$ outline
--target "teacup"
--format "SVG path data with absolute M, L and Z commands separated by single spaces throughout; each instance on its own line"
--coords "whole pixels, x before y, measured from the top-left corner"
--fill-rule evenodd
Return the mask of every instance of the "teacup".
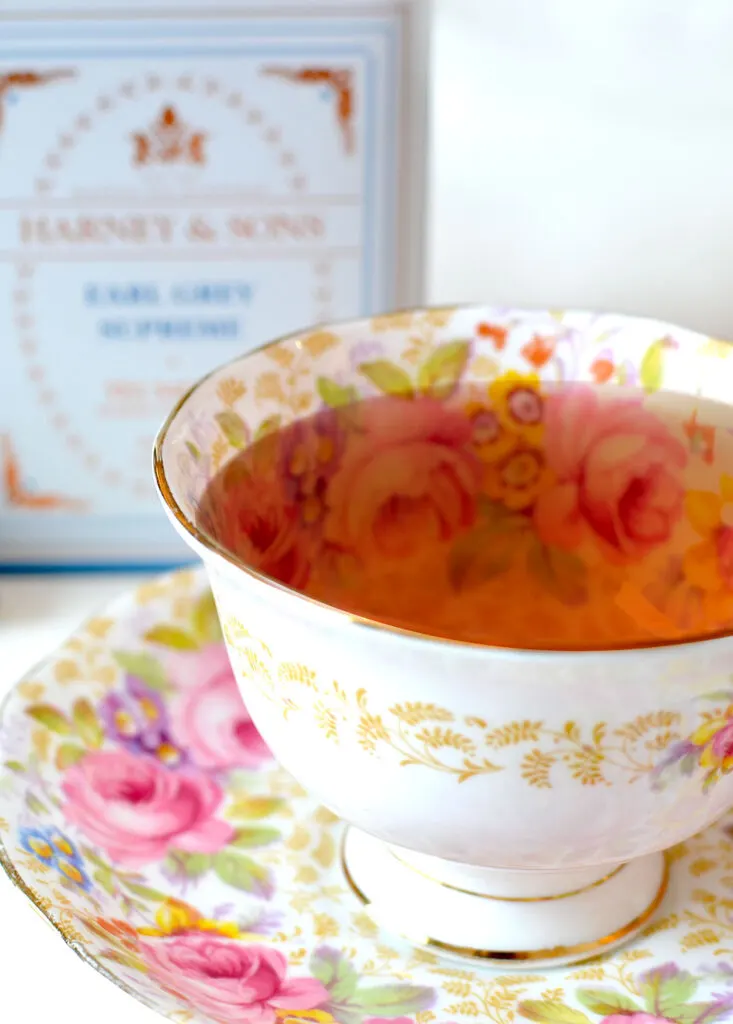
M 662 390 L 728 402 L 733 394 L 733 346 L 664 323 L 612 315 L 461 307 L 407 312 L 323 328 L 285 338 L 218 369 L 192 388 L 170 415 L 155 443 L 155 477 L 169 519 L 207 566 L 234 671 L 253 719 L 278 760 L 309 790 L 350 825 L 343 848 L 345 878 L 378 922 L 421 944 L 501 962 L 565 963 L 588 958 L 628 939 L 648 923 L 666 891 L 671 848 L 716 820 L 733 802 L 733 636 L 665 636 L 627 649 L 528 651 L 439 639 L 325 606 L 241 562 L 197 525 L 199 502 L 214 474 L 250 440 L 317 411 L 322 402 L 373 395 L 374 383 L 359 372 L 366 358 L 388 360 L 420 387 L 483 386 L 505 372 L 534 373 L 547 382 L 637 383 L 647 396 Z M 705 460 L 711 434 L 693 420 L 689 430 L 689 450 Z M 724 494 L 714 507 L 721 517 L 729 497 Z

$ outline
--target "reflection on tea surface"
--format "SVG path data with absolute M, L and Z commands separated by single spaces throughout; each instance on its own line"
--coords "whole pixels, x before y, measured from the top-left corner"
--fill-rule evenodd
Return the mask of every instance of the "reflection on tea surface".
M 199 526 L 245 563 L 323 602 L 391 624 L 455 640 L 535 649 L 600 648 L 713 633 L 733 625 L 733 408 L 687 396 L 582 384 L 549 387 L 534 376 L 509 372 L 486 386 L 463 389 L 447 399 L 385 396 L 328 409 L 269 435 L 235 457 L 213 478 L 200 504 Z

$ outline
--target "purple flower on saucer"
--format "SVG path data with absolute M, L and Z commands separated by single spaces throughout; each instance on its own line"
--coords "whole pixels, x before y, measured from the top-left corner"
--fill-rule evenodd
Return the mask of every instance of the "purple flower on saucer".
M 126 675 L 124 692 L 113 692 L 102 701 L 99 707 L 99 715 L 104 725 L 107 736 L 133 753 L 155 757 L 169 767 L 179 767 L 185 759 L 185 754 L 171 737 L 167 712 L 161 697 L 136 676 Z

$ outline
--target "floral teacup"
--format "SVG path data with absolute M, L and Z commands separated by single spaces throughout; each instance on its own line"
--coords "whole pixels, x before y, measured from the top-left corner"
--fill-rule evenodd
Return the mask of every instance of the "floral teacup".
M 733 393 L 733 347 L 656 321 L 608 315 L 515 311 L 476 307 L 402 313 L 296 335 L 238 359 L 200 382 L 180 402 L 157 437 L 155 463 L 158 487 L 171 521 L 207 565 L 233 667 L 255 724 L 280 761 L 307 788 L 351 825 L 343 852 L 346 879 L 380 922 L 421 943 L 503 961 L 570 962 L 612 947 L 644 926 L 662 900 L 668 879 L 664 851 L 708 825 L 733 804 L 733 598 L 733 479 L 720 470 L 730 432 L 690 417 L 675 435 L 653 418 L 653 402 L 665 392 L 726 402 Z M 350 613 L 298 593 L 307 566 L 295 556 L 276 508 L 254 509 L 269 522 L 268 545 L 238 557 L 197 524 L 201 499 L 214 474 L 252 440 L 329 407 L 384 392 L 404 405 L 398 420 L 413 437 L 425 402 L 454 392 L 491 392 L 493 402 L 530 447 L 542 390 L 564 382 L 586 383 L 565 395 L 562 416 L 543 406 L 548 462 L 527 488 L 524 463 L 498 474 L 504 435 L 477 413 L 476 449 L 487 468 L 483 478 L 491 500 L 531 520 L 547 550 L 569 552 L 582 539 L 613 562 L 654 567 L 675 530 L 687 536 L 685 557 L 672 573 L 666 563 L 648 587 L 631 594 L 643 641 L 588 650 L 547 650 L 453 642 Z M 449 531 L 473 516 L 469 475 L 436 453 L 424 494 L 448 493 Z M 336 447 L 331 521 L 338 520 L 338 492 L 359 494 L 362 465 Z M 639 394 L 621 426 L 590 386 L 637 385 Z M 358 557 L 364 533 L 350 534 L 348 516 L 339 532 Z M 582 622 L 576 575 L 569 595 Z M 685 474 L 692 465 L 703 485 L 691 488 Z M 714 637 L 694 624 L 718 622 Z

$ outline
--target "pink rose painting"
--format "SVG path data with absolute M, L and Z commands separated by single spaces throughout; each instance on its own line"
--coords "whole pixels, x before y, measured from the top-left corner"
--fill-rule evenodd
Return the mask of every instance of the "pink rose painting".
M 644 408 L 639 399 L 603 402 L 591 388 L 580 386 L 547 396 L 545 414 L 547 462 L 557 482 L 540 496 L 535 511 L 535 522 L 543 542 L 568 549 L 577 546 L 587 528 L 611 555 L 626 560 L 640 559 L 656 546 L 668 540 L 684 509 L 684 489 L 680 476 L 688 460 L 685 448 L 653 413 Z
M 422 398 L 411 401 L 383 399 L 363 405 L 363 436 L 348 447 L 330 486 L 325 530 L 328 541 L 367 560 L 374 556 L 394 560 L 406 558 L 435 541 L 447 540 L 472 523 L 481 476 L 480 464 L 467 448 L 473 426 L 467 418 L 434 399 Z
M 271 760 L 271 753 L 255 727 L 243 702 L 230 666 L 225 647 L 220 644 L 212 644 L 197 652 L 187 652 L 184 658 L 178 656 L 177 661 L 186 662 L 179 669 L 176 661 L 171 665 L 172 675 L 182 687 L 171 708 L 172 730 L 176 741 L 197 765 L 206 769 L 223 770 L 237 768 L 258 769 Z
M 235 460 L 225 470 L 221 477 L 217 477 L 203 499 L 199 511 L 198 521 L 200 526 L 246 565 L 295 588 L 301 588 L 308 579 L 310 551 L 307 544 L 308 534 L 300 529 L 300 512 L 298 506 L 285 492 L 283 481 L 262 472 L 255 466 L 243 466 Z
M 192 853 L 213 853 L 227 845 L 234 836 L 233 827 L 215 817 L 224 797 L 219 785 L 209 776 L 167 769 L 156 760 L 138 757 L 125 750 L 93 752 L 65 772 L 61 788 L 65 798 L 63 812 L 67 821 L 74 824 L 116 862 L 136 869 L 163 859 L 171 848 Z
M 142 956 L 152 978 L 169 991 L 202 1013 L 223 1024 L 274 1024 L 279 1011 L 303 1011 L 315 1008 L 328 1000 L 329 994 L 322 983 L 312 978 L 287 979 L 287 960 L 281 952 L 263 945 L 245 943 L 212 934 L 192 932 L 165 939 L 144 940 L 141 944 Z

